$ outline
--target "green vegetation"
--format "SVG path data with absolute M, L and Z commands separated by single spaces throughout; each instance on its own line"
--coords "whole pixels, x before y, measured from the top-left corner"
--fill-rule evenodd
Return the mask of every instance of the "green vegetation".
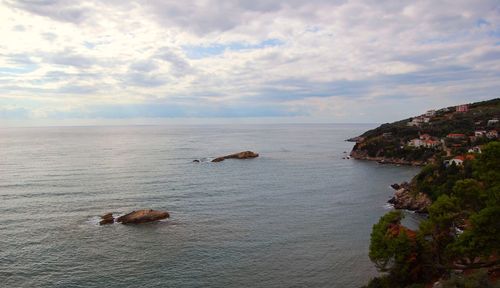
M 428 218 L 421 222 L 418 231 L 409 230 L 401 224 L 403 214 L 398 211 L 389 212 L 374 225 L 372 230 L 369 257 L 383 275 L 371 280 L 367 287 L 428 287 L 429 284 L 441 279 L 443 287 L 500 287 L 499 283 L 495 284 L 494 273 L 500 272 L 500 189 L 500 142 L 493 141 L 483 147 L 483 151 L 474 159 L 466 160 L 462 166 L 435 164 L 426 166 L 414 179 L 414 184 L 422 191 L 429 194 L 434 201 L 429 210 Z

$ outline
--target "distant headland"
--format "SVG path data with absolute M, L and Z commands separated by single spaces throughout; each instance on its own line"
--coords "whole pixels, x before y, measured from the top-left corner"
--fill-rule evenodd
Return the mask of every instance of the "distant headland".
M 480 152 L 480 147 L 489 142 L 498 139 L 498 134 L 500 111 L 500 97 L 488 101 L 466 104 L 434 110 L 430 110 L 423 114 L 418 116 L 391 123 L 384 124 L 361 135 L 347 140 L 356 142 L 350 154 L 351 158 L 376 161 L 380 163 L 387 163 L 422 166 L 434 162 L 443 157 L 458 163 L 462 163 L 465 157 L 474 157 L 466 155 L 474 155 Z

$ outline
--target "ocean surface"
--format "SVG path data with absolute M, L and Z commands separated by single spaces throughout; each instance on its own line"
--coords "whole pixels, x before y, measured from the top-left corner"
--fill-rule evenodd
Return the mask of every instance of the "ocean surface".
M 393 192 L 388 185 L 410 179 L 419 169 L 343 159 L 354 145 L 344 140 L 362 133 L 376 125 L 227 125 L 94 127 L 0 128 L 0 287 L 360 287 L 377 273 L 368 257 L 369 239 L 372 225 L 391 208 L 385 204 Z M 98 226 L 99 216 L 108 212 L 123 214 L 134 210 L 147 208 L 168 210 L 172 217 L 166 221 L 134 226 L 117 225 Z M 218 163 L 193 163 L 192 160 L 224 155 L 249 149 L 261 154 L 259 158 L 248 160 L 228 160 Z M 419 221 L 410 214 L 409 223 Z

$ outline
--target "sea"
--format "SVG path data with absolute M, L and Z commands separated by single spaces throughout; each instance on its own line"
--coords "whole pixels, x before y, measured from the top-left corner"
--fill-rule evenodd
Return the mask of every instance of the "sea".
M 346 158 L 354 143 L 344 141 L 378 125 L 371 124 L 282 124 L 194 125 L 0 128 L 0 287 L 359 287 L 378 274 L 368 255 L 371 228 L 381 216 L 392 209 L 386 203 L 393 193 L 390 184 L 408 180 L 418 172 L 418 168 L 380 164 Z M 109 212 L 120 215 L 139 209 L 168 210 L 170 218 L 159 222 L 139 225 L 98 225 L 99 216 Z M 244 160 L 229 159 L 219 163 L 210 163 L 211 158 L 246 150 L 258 152 L 259 158 Z M 408 226 L 419 222 L 418 216 L 407 212 Z

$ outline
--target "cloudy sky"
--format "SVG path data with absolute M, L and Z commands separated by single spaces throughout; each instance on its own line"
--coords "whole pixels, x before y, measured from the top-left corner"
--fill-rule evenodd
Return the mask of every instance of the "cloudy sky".
M 0 123 L 121 123 L 207 121 L 214 119 L 231 122 L 250 120 L 296 122 L 387 122 L 421 113 L 428 109 L 500 97 L 500 0 L 444 1 L 395 1 L 279 0 L 222 0 L 178 1 L 160 0 L 138 1 L 116 0 L 88 1 L 66 0 L 0 0 Z

